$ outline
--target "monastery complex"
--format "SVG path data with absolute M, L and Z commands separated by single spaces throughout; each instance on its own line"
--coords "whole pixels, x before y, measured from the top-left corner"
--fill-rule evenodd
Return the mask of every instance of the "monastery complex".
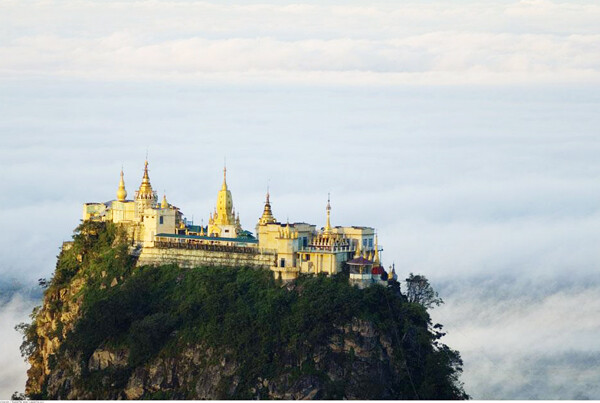
M 126 229 L 132 253 L 138 257 L 137 265 L 156 265 L 174 263 L 184 267 L 193 267 L 205 265 L 247 266 L 271 269 L 276 279 L 293 280 L 301 273 L 323 273 L 330 275 L 347 270 L 351 281 L 363 286 L 373 283 L 396 279 L 395 269 L 390 268 L 389 273 L 383 269 L 380 259 L 380 250 L 374 228 L 354 226 L 344 227 L 331 225 L 331 207 L 329 199 L 326 208 L 326 222 L 324 227 L 317 229 L 316 225 L 304 223 L 282 223 L 277 221 L 273 214 L 268 191 L 264 205 L 264 210 L 255 227 L 255 234 L 241 227 L 239 215 L 234 209 L 232 195 L 227 184 L 226 167 L 223 171 L 223 183 L 218 193 L 215 209 L 209 216 L 208 225 L 195 225 L 185 219 L 180 209 L 169 203 L 164 194 L 161 201 L 151 185 L 146 160 L 141 183 L 133 198 L 128 200 L 122 171 L 115 200 L 102 203 L 85 203 L 83 207 L 83 220 L 95 220 L 111 222 L 122 225 Z

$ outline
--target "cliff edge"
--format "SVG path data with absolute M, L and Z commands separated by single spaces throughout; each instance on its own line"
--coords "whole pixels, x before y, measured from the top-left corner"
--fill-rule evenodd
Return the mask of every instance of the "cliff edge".
M 73 240 L 59 255 L 56 270 L 44 293 L 43 305 L 33 311 L 31 323 L 19 325 L 24 335 L 22 353 L 30 363 L 25 395 L 35 399 L 366 399 L 468 399 L 458 377 L 463 369 L 460 354 L 440 342 L 441 326 L 432 324 L 426 309 L 421 304 L 408 302 L 397 284 L 360 289 L 350 286 L 344 275 L 304 277 L 286 285 L 276 282 L 269 271 L 240 267 L 212 267 L 184 268 L 172 265 L 135 267 L 123 234 L 117 225 L 95 222 L 86 222 L 77 228 Z

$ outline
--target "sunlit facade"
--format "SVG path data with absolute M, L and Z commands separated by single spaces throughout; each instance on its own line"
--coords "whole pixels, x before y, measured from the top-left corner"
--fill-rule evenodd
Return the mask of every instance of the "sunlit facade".
M 159 256 L 155 263 L 175 259 L 180 264 L 188 260 L 193 264 L 200 257 L 213 264 L 243 264 L 269 268 L 277 279 L 292 280 L 302 273 L 331 275 L 347 270 L 351 281 L 363 284 L 388 280 L 388 274 L 381 265 L 379 244 L 374 228 L 358 226 L 331 226 L 331 202 L 327 200 L 325 225 L 320 229 L 315 225 L 301 222 L 293 223 L 277 221 L 273 213 L 269 192 L 267 192 L 263 213 L 255 226 L 255 234 L 242 228 L 239 215 L 235 211 L 232 194 L 227 184 L 227 169 L 223 169 L 223 181 L 214 210 L 209 214 L 208 225 L 195 225 L 185 219 L 179 209 L 167 201 L 165 194 L 160 202 L 157 193 L 152 189 L 146 160 L 140 186 L 132 200 L 128 199 L 122 170 L 115 199 L 104 203 L 86 203 L 83 207 L 83 220 L 101 220 L 123 225 L 126 229 L 133 250 L 137 250 L 140 256 Z M 177 250 L 186 250 L 185 256 Z

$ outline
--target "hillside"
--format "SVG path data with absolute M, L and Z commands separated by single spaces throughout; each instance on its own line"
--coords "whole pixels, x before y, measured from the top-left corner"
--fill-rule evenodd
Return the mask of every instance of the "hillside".
M 441 343 L 441 325 L 433 326 L 425 308 L 417 303 L 409 303 L 396 287 L 373 286 L 363 290 L 350 286 L 344 277 L 303 277 L 287 285 L 276 283 L 269 271 L 245 268 L 211 267 L 184 269 L 175 266 L 135 267 L 119 228 L 110 224 L 88 222 L 76 229 L 72 246 L 61 251 L 53 278 L 45 291 L 43 306 L 33 311 L 31 324 L 20 325 L 24 335 L 22 352 L 31 362 L 25 394 L 34 399 L 112 399 L 123 398 L 198 399 L 202 398 L 267 399 L 333 398 L 340 399 L 468 399 L 458 379 L 462 365 L 459 354 Z

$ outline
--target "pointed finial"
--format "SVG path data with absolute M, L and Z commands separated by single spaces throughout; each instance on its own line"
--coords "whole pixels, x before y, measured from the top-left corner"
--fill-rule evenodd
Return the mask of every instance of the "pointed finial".
M 331 232 L 330 215 L 331 210 L 330 199 L 330 193 L 328 193 L 328 200 L 326 208 L 327 214 L 327 220 L 325 228 L 325 233 L 328 234 Z
M 147 179 L 148 177 L 148 161 L 146 158 L 144 166 L 144 177 L 142 178 Z
M 267 185 L 266 199 L 266 203 L 269 203 L 270 195 L 270 188 L 269 184 L 270 180 L 269 178 Z
M 273 216 L 270 203 L 270 195 L 269 186 L 267 186 L 267 188 L 266 199 L 262 216 L 259 219 L 259 225 L 262 225 L 276 222 L 275 218 Z
M 223 172 L 223 181 L 222 190 L 226 190 L 227 186 L 226 181 L 226 171 L 227 173 L 226 163 L 224 163 Z
M 148 172 L 148 162 L 146 159 L 144 167 L 144 172 L 141 184 L 136 196 L 137 199 L 146 200 L 154 200 L 154 194 L 151 186 L 149 177 Z
M 378 236 L 376 232 L 375 237 L 375 243 L 374 258 L 373 256 L 374 262 L 378 265 L 380 265 L 381 261 L 380 260 L 378 242 Z
M 121 169 L 120 176 L 120 180 L 117 193 L 117 200 L 120 201 L 125 201 L 127 196 L 127 193 L 125 188 L 124 179 L 123 166 Z

